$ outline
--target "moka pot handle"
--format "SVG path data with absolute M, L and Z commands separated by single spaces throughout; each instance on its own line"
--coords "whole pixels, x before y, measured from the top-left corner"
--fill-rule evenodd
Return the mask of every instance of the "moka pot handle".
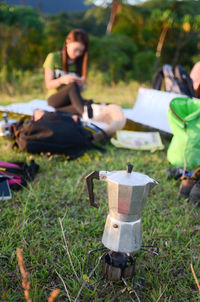
M 98 179 L 99 181 L 99 171 L 95 171 L 91 172 L 88 176 L 86 176 L 85 180 L 86 178 L 87 189 L 88 193 L 91 206 L 93 206 L 97 208 L 98 206 L 99 208 L 99 204 L 94 201 L 94 195 L 93 188 L 94 184 L 93 183 L 93 179 Z

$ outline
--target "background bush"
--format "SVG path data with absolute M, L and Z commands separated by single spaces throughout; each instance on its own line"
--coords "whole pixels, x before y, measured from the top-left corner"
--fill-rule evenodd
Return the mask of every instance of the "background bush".
M 150 50 L 146 50 L 148 51 L 141 51 L 141 52 L 136 54 L 133 59 L 133 66 L 134 66 L 133 70 L 130 75 L 129 78 L 136 78 L 140 80 L 140 81 L 144 81 L 148 80 L 152 78 L 154 72 L 155 72 L 154 65 L 156 61 L 156 57 L 154 52 Z
M 109 82 L 116 82 L 123 78 L 126 78 L 126 73 L 131 70 L 132 70 L 133 66 L 133 57 L 137 50 L 137 47 L 129 37 L 124 36 L 120 34 L 113 34 L 110 36 L 106 35 L 100 38 L 94 37 L 90 38 L 91 48 L 90 52 L 91 56 L 90 62 L 92 67 L 97 70 L 108 73 Z
M 199 60 L 200 16 L 200 7 L 197 1 L 180 1 L 172 0 L 163 2 L 162 0 L 151 0 L 141 4 L 131 5 L 123 4 L 122 8 L 117 12 L 116 19 L 110 36 L 105 34 L 110 12 L 110 8 L 94 7 L 88 11 L 64 13 L 56 15 L 43 15 L 30 7 L 9 6 L 3 2 L 0 3 L 0 37 L 1 41 L 0 56 L 0 90 L 10 94 L 15 93 L 17 86 L 22 93 L 29 89 L 25 84 L 31 87 L 31 83 L 27 84 L 27 75 L 37 74 L 49 52 L 61 50 L 66 36 L 73 28 L 82 28 L 90 35 L 90 61 L 89 68 L 91 74 L 98 74 L 98 81 L 105 84 L 112 84 L 121 81 L 137 80 L 151 82 L 152 76 L 156 69 L 163 64 L 182 64 L 189 72 L 194 63 Z M 156 58 L 156 48 L 165 27 L 167 31 L 162 46 L 161 56 Z

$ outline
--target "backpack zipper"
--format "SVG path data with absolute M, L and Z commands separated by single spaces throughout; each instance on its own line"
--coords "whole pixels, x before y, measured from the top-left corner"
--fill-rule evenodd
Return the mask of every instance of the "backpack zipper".
M 170 108 L 172 112 L 178 119 L 182 121 L 184 125 L 184 130 L 187 126 L 187 125 L 185 121 L 174 111 L 170 103 Z

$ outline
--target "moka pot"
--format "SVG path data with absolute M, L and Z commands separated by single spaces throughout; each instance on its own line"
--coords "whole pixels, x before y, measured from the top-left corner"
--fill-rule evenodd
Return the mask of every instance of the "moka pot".
M 94 171 L 86 177 L 87 188 L 91 205 L 97 207 L 99 205 L 94 201 L 93 184 L 93 179 L 103 180 L 103 181 L 107 182 L 107 187 L 109 211 L 106 222 L 102 239 L 102 242 L 105 247 L 116 252 L 135 252 L 141 248 L 142 236 L 141 215 L 149 192 L 158 183 L 153 179 L 146 175 L 136 172 L 132 172 L 133 166 L 129 164 L 126 167 L 126 171 L 115 171 L 111 172 L 105 171 Z

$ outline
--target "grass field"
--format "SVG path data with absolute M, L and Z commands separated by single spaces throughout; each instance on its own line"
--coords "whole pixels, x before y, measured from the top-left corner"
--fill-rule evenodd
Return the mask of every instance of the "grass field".
M 102 247 L 101 241 L 108 208 L 107 202 L 106 183 L 95 181 L 95 195 L 100 204 L 98 209 L 90 207 L 86 190 L 85 177 L 94 170 L 123 170 L 128 162 L 134 164 L 134 170 L 148 175 L 159 182 L 149 195 L 142 217 L 143 231 L 143 245 L 155 245 L 159 247 L 159 255 L 155 256 L 143 251 L 137 252 L 136 271 L 134 279 L 134 288 L 139 298 L 133 293 L 131 301 L 152 302 L 167 302 L 171 301 L 182 302 L 195 302 L 200 301 L 200 295 L 190 267 L 191 262 L 200 282 L 200 211 L 191 206 L 184 200 L 179 198 L 178 193 L 180 182 L 166 179 L 166 170 L 169 166 L 166 156 L 166 152 L 169 142 L 164 138 L 165 149 L 154 153 L 117 149 L 110 144 L 106 145 L 107 152 L 103 154 L 98 151 L 91 150 L 77 160 L 68 162 L 64 156 L 55 156 L 51 157 L 21 153 L 17 149 L 12 149 L 10 140 L 0 138 L 0 158 L 5 161 L 28 160 L 32 158 L 40 165 L 40 170 L 35 180 L 26 188 L 18 192 L 14 192 L 11 200 L 1 202 L 0 233 L 0 301 L 18 302 L 25 301 L 16 254 L 16 247 L 23 248 L 24 260 L 31 285 L 29 294 L 33 301 L 38 302 L 46 301 L 51 291 L 55 288 L 61 289 L 57 301 L 99 301 L 110 301 L 124 286 L 121 282 L 115 283 L 98 280 L 98 275 L 89 276 L 93 266 L 87 264 L 87 254 L 90 250 Z M 89 85 L 85 96 L 99 102 L 109 102 L 131 107 L 137 94 L 139 84 L 135 83 L 125 84 L 121 83 L 113 88 Z M 25 101 L 35 98 L 35 94 L 14 97 L 2 96 L 2 103 Z M 129 296 L 125 292 L 117 301 L 129 301 Z M 93 259 L 93 264 L 100 254 L 96 253 Z M 44 94 L 40 93 L 39 98 L 44 98 Z

